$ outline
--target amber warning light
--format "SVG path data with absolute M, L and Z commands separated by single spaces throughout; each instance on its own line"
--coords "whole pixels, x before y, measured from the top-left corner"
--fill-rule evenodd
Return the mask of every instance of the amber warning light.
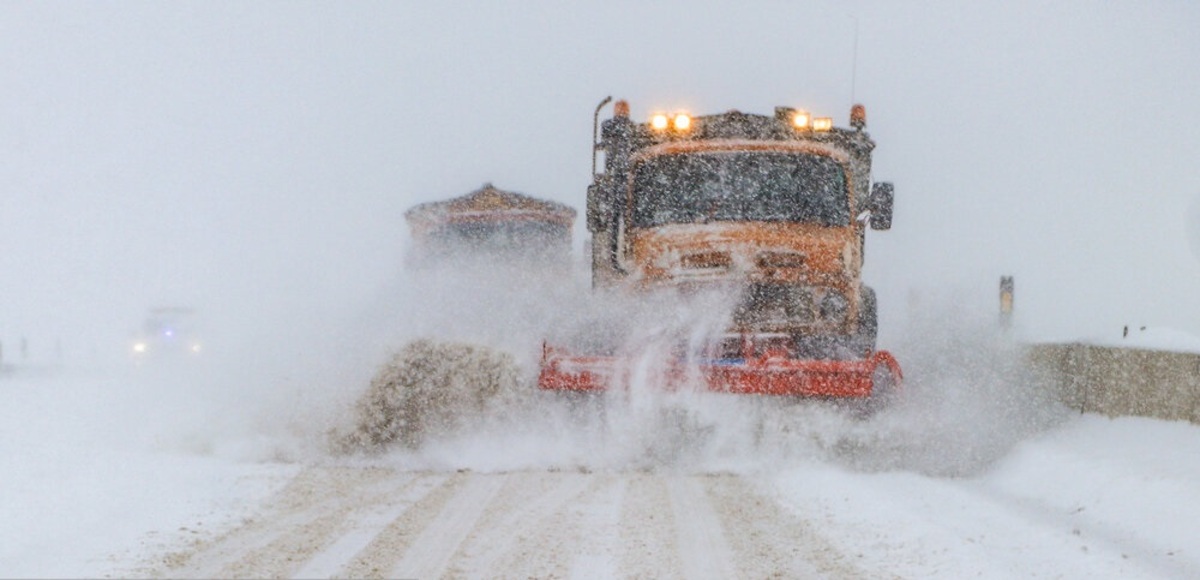
M 865 107 L 861 104 L 856 104 L 851 107 L 850 121 L 850 125 L 856 129 L 862 130 L 866 124 L 866 112 Z

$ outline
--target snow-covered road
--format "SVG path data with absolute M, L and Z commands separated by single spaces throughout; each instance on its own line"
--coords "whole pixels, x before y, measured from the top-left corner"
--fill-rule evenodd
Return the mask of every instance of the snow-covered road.
M 1065 415 L 1028 433 L 985 420 L 1002 412 L 968 414 L 962 396 L 949 402 L 959 413 L 894 414 L 860 425 L 812 410 L 802 417 L 814 429 L 785 452 L 723 444 L 723 452 L 676 462 L 645 463 L 609 450 L 531 432 L 509 438 L 490 435 L 419 451 L 350 458 L 307 452 L 303 436 L 259 423 L 216 419 L 193 399 L 153 394 L 133 383 L 71 375 L 34 377 L 10 375 L 0 380 L 4 395 L 0 440 L 3 481 L 0 556 L 5 576 L 296 577 L 822 578 L 1102 578 L 1196 578 L 1200 567 L 1200 426 L 1144 419 Z
M 1002 470 L 983 478 L 945 479 L 902 473 L 865 474 L 812 465 L 770 476 L 636 472 L 539 471 L 408 471 L 375 467 L 307 467 L 256 508 L 243 523 L 212 537 L 153 556 L 133 574 L 169 577 L 684 578 L 920 578 L 939 577 L 1192 578 L 1200 574 L 1195 480 L 1153 469 L 1123 474 L 1104 469 L 1104 463 L 1062 446 L 1072 438 L 1128 429 L 1197 437 L 1194 428 L 1144 422 L 1086 419 L 1017 453 Z M 1083 481 L 1067 482 L 1076 492 L 1059 489 L 1044 470 L 1047 453 Z M 1118 461 L 1138 461 L 1133 446 L 1114 451 Z
M 856 566 L 856 558 L 835 547 L 809 523 L 762 494 L 752 482 L 734 475 L 669 476 L 644 473 L 594 473 L 525 471 L 488 474 L 469 472 L 407 472 L 382 469 L 308 468 L 267 501 L 251 520 L 217 537 L 166 555 L 150 575 L 176 577 L 557 577 L 756 578 L 773 577 L 861 577 L 874 574 Z

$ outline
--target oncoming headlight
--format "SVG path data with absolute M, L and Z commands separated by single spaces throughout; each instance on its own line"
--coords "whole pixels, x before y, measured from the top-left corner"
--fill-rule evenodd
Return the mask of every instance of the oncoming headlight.
M 147 344 L 143 342 L 137 342 L 132 347 L 132 351 L 139 354 L 147 352 Z
M 822 298 L 819 305 L 819 315 L 821 319 L 833 322 L 843 322 L 847 318 L 849 310 L 849 302 L 840 292 L 832 291 L 828 291 Z
M 651 119 L 651 127 L 656 130 L 664 130 L 668 127 L 669 123 L 669 119 L 667 115 L 663 114 L 655 114 Z

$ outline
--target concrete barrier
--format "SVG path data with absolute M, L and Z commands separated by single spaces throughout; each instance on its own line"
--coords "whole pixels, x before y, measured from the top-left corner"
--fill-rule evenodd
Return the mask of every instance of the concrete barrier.
M 1099 413 L 1109 416 L 1141 416 L 1172 420 L 1185 420 L 1200 424 L 1200 354 L 1074 344 L 1037 344 L 1030 347 L 1029 358 L 1038 380 L 1046 388 L 1055 389 L 1064 403 L 1083 412 Z

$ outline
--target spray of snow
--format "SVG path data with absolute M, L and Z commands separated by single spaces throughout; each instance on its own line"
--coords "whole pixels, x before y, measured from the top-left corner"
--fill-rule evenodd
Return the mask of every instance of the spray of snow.
M 400 290 L 380 352 L 377 377 L 358 386 L 359 401 L 335 417 L 341 433 L 352 432 L 350 449 L 375 448 L 373 458 L 414 468 L 498 470 L 537 468 L 563 469 L 655 469 L 751 472 L 814 461 L 865 471 L 906 470 L 945 476 L 969 475 L 985 468 L 1021 440 L 1058 422 L 1066 413 L 1025 369 L 1023 348 L 1009 340 L 993 322 L 969 314 L 953 297 L 928 301 L 936 308 L 913 314 L 894 349 L 907 371 L 903 395 L 895 405 L 865 420 L 830 402 L 722 395 L 687 387 L 669 392 L 662 389 L 667 361 L 692 351 L 724 329 L 735 301 L 730 293 L 629 295 L 594 293 L 575 277 L 472 261 L 425 272 Z M 603 395 L 540 393 L 534 385 L 542 340 L 622 354 L 628 366 L 619 373 L 627 383 Z M 497 388 L 496 376 L 508 382 Z
M 263 327 L 287 330 L 248 340 L 237 356 L 215 357 L 188 368 L 139 369 L 129 399 L 132 413 L 164 418 L 146 422 L 144 437 L 163 448 L 253 460 L 317 461 L 382 461 L 407 468 L 500 470 L 515 469 L 657 469 L 750 472 L 809 462 L 832 463 L 860 471 L 905 470 L 951 477 L 979 472 L 1028 435 L 1055 423 L 1065 412 L 1028 376 L 1021 347 L 1006 339 L 993 321 L 972 315 L 953 298 L 927 300 L 930 310 L 911 313 L 892 348 L 906 372 L 903 396 L 892 406 L 865 420 L 829 402 L 715 394 L 696 388 L 662 390 L 666 362 L 696 351 L 726 326 L 736 297 L 730 293 L 633 295 L 593 291 L 582 268 L 499 263 L 475 256 L 401 275 L 366 308 L 343 307 Z M 627 362 L 625 388 L 594 396 L 539 392 L 535 384 L 543 340 L 590 352 L 620 353 Z
M 843 444 L 849 463 L 864 470 L 903 469 L 938 475 L 969 475 L 982 470 L 1022 440 L 1063 420 L 1068 411 L 1057 402 L 1053 393 L 1042 386 L 1028 366 L 1024 347 L 1012 340 L 998 324 L 983 313 L 969 312 L 952 295 L 933 300 L 929 310 L 913 312 L 903 334 L 905 340 L 896 346 L 896 353 L 905 367 L 905 393 L 895 406 L 870 422 L 852 428 Z

